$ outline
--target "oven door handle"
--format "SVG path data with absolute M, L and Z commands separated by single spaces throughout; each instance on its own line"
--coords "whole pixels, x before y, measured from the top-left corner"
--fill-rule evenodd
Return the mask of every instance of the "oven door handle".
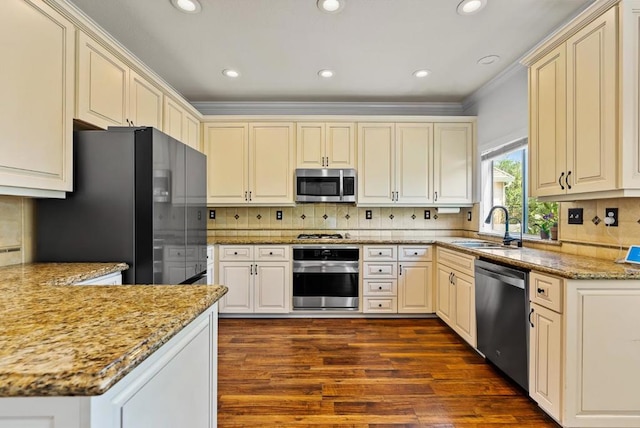
M 355 274 L 359 273 L 358 265 L 352 266 L 341 264 L 323 264 L 309 265 L 299 266 L 294 263 L 293 270 L 294 273 L 336 273 Z
M 339 172 L 339 193 L 340 201 L 343 201 L 344 199 L 344 172 L 345 171 L 341 170 Z

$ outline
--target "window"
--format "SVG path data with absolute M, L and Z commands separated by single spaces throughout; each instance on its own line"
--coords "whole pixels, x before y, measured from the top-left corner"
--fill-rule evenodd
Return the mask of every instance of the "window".
M 542 202 L 528 196 L 528 177 L 527 170 L 528 150 L 527 146 L 528 140 L 525 138 L 485 153 L 482 156 L 481 169 L 482 173 L 481 232 L 505 235 L 505 217 L 504 212 L 500 210 L 494 211 L 490 225 L 483 223 L 492 206 L 501 205 L 508 209 L 510 218 L 509 231 L 515 235 L 522 229 L 524 235 L 540 236 L 540 230 L 548 232 L 548 227 L 558 220 L 558 204 L 554 202 Z

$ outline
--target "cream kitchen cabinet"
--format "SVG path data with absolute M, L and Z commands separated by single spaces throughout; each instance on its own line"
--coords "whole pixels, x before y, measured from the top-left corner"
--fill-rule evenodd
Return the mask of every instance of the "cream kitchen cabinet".
M 110 126 L 151 126 L 162 129 L 163 93 L 159 88 L 130 68 L 121 58 L 106 47 L 107 45 L 100 42 L 83 32 L 78 31 L 77 91 L 76 118 L 89 124 L 103 128 Z
M 200 123 L 198 119 L 187 111 L 183 106 L 172 98 L 166 96 L 164 99 L 164 111 L 163 132 L 199 151 L 202 151 L 200 140 Z
M 522 60 L 529 68 L 530 153 L 530 194 L 546 200 L 563 201 L 640 195 L 640 158 L 637 154 L 640 145 L 637 138 L 639 123 L 637 112 L 640 97 L 636 89 L 640 74 L 638 64 L 638 39 L 640 31 L 636 24 L 640 14 L 640 10 L 635 2 L 624 2 L 611 7 L 612 2 L 596 2 L 536 50 Z
M 298 122 L 296 126 L 297 132 L 297 168 L 356 168 L 355 153 L 355 123 Z
M 219 258 L 220 262 L 218 266 L 219 283 L 228 287 L 230 291 L 220 300 L 220 313 L 288 313 L 290 308 L 291 268 L 289 247 L 273 245 L 261 246 L 228 246 L 224 245 L 219 247 Z
M 290 205 L 294 203 L 294 189 L 293 178 L 295 166 L 294 124 L 289 122 L 279 123 L 206 123 L 205 128 L 205 153 L 207 157 L 208 192 L 207 199 L 208 204 L 227 205 L 261 204 L 266 205 Z
M 473 123 L 358 123 L 358 205 L 447 205 L 456 204 L 471 205 L 472 199 L 473 154 L 474 148 Z
M 436 314 L 459 335 L 472 346 L 476 347 L 477 340 L 476 335 L 474 263 L 474 257 L 451 250 L 437 247 L 436 302 Z
M 0 74 L 3 101 L 0 105 L 0 127 L 2 134 L 0 141 L 0 194 L 36 196 L 64 197 L 64 191 L 72 191 L 72 130 L 74 87 L 75 29 L 72 23 L 42 1 L 3 1 L 0 17 L 0 36 L 3 41 Z
M 433 202 L 432 192 L 433 188 L 432 174 L 433 154 L 433 125 L 426 123 L 358 123 L 358 205 L 422 204 Z
M 438 205 L 445 204 L 463 204 L 467 205 L 473 203 L 474 145 L 474 128 L 472 123 L 438 123 L 434 124 L 434 145 L 433 180 L 434 192 L 433 202 Z
M 363 313 L 427 313 L 432 312 L 432 279 L 431 246 L 375 246 L 371 245 L 363 248 L 364 255 L 363 268 Z

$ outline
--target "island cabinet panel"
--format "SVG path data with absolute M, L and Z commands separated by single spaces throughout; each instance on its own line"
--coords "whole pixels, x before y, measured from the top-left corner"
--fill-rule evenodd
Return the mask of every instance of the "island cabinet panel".
M 3 101 L 0 105 L 0 127 L 2 134 L 0 146 L 0 194 L 30 195 L 28 190 L 35 189 L 46 191 L 72 191 L 72 130 L 74 87 L 75 29 L 73 24 L 42 1 L 2 1 L 2 11 L 0 15 L 0 37 L 2 41 L 2 63 L 0 67 L 0 85 Z

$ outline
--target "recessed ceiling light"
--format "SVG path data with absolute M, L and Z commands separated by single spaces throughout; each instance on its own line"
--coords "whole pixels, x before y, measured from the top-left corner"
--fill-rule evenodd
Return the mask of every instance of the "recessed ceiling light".
M 463 0 L 457 7 L 457 13 L 461 15 L 468 15 L 476 13 L 485 7 L 487 0 Z
M 418 70 L 413 73 L 413 77 L 414 76 L 418 78 L 422 78 L 428 76 L 430 73 L 430 71 L 425 69 L 421 69 L 423 70 Z
M 345 0 L 317 0 L 317 7 L 322 11 L 328 13 L 337 13 L 343 9 L 344 7 Z
M 201 10 L 201 6 L 198 0 L 171 0 L 172 5 L 182 12 L 189 13 L 199 13 Z
M 495 63 L 499 61 L 500 57 L 497 55 L 489 55 L 479 59 L 477 62 L 480 65 L 490 65 Z
M 240 73 L 235 70 L 231 69 L 224 69 L 222 72 L 223 75 L 227 77 L 234 78 L 238 77 Z
M 325 69 L 318 71 L 318 75 L 324 78 L 329 78 L 333 77 L 334 73 L 332 70 Z

